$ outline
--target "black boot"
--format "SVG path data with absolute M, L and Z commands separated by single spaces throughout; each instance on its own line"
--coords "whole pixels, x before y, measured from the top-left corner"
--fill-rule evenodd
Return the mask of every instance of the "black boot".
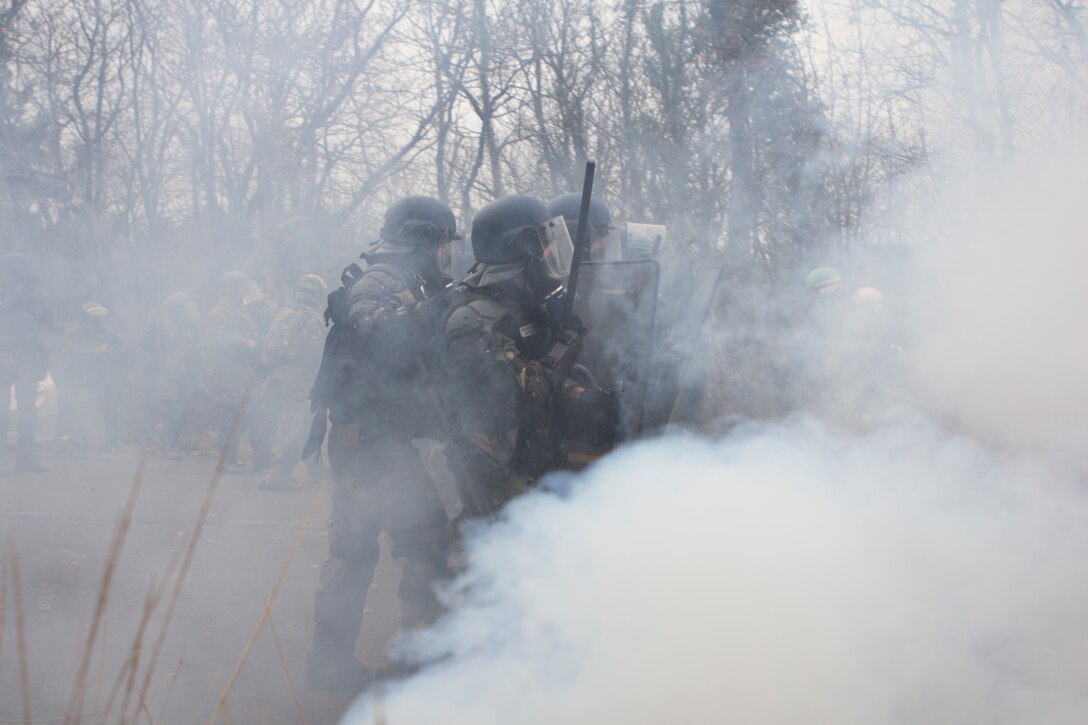
M 316 692 L 342 692 L 356 694 L 364 692 L 370 685 L 374 678 L 372 671 L 353 657 L 343 659 L 320 659 L 309 658 L 306 683 L 307 689 Z
M 373 672 L 356 659 L 352 651 L 347 648 L 344 637 L 335 637 L 331 633 L 321 632 L 319 627 L 315 633 L 313 649 L 308 653 L 307 660 L 308 665 L 306 685 L 308 690 L 322 692 L 341 692 L 360 693 L 367 689 L 373 680 Z

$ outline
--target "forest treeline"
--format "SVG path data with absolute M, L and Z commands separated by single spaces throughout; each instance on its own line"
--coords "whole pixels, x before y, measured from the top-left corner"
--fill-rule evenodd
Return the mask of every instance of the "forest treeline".
M 517 191 L 547 197 L 577 188 L 586 158 L 598 160 L 598 189 L 619 219 L 663 223 L 684 253 L 762 269 L 769 281 L 830 259 L 854 244 L 900 244 L 880 224 L 891 206 L 924 205 L 924 179 L 947 165 L 978 166 L 1002 160 L 1023 143 L 1085 119 L 1088 88 L 1088 37 L 1082 0 L 963 0 L 934 4 L 910 0 L 831 0 L 803 5 L 793 0 L 614 0 L 388 0 L 6 0 L 0 8 L 0 216 L 4 250 L 28 251 L 70 296 L 70 308 L 92 297 L 121 310 L 152 312 L 172 291 L 209 287 L 225 269 L 241 266 L 276 289 L 305 269 L 328 274 L 359 252 L 388 201 L 401 193 L 430 193 L 449 202 L 466 225 L 474 209 L 493 197 Z

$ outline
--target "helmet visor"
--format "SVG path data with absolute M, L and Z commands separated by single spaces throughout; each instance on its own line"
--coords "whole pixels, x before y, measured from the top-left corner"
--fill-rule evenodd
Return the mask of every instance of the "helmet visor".
M 447 278 L 458 278 L 463 277 L 463 245 L 459 240 L 444 240 L 436 246 L 434 253 L 435 263 L 441 275 Z
M 562 216 L 557 216 L 542 225 L 541 241 L 542 245 L 542 253 L 540 259 L 549 277 L 558 280 L 565 280 L 570 274 L 574 250 L 567 226 Z

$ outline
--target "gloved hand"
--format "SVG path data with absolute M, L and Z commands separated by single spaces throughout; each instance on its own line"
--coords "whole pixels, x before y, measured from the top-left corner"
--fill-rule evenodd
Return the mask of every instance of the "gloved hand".
M 620 396 L 617 392 L 603 390 L 598 387 L 586 387 L 567 409 L 567 437 L 574 439 L 598 444 L 623 440 L 624 436 L 620 424 Z
M 584 365 L 576 363 L 572 366 L 568 377 L 580 386 L 597 390 L 601 390 L 601 386 L 599 385 L 591 371 Z
M 542 365 L 534 360 L 526 366 L 523 372 L 523 390 L 526 397 L 533 401 L 547 402 L 552 397 L 553 389 L 552 381 Z

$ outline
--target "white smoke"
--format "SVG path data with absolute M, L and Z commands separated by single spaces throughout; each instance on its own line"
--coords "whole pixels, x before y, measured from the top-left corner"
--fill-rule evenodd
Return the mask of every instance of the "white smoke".
M 1040 155 L 948 193 L 934 215 L 943 231 L 925 244 L 915 300 L 900 301 L 920 323 L 903 358 L 928 413 L 874 416 L 851 432 L 804 417 L 735 431 L 722 442 L 671 437 L 628 447 L 581 475 L 552 477 L 552 487 L 514 501 L 502 522 L 469 541 L 470 567 L 456 585 L 458 603 L 444 620 L 404 645 L 406 655 L 429 663 L 418 676 L 384 691 L 380 705 L 390 723 L 808 722 L 849 724 L 1080 723 L 1088 709 L 1088 582 L 1088 501 L 1077 459 L 1088 425 L 1085 261 L 1087 146 Z M 368 694 L 346 716 L 349 723 L 373 723 L 375 700 Z
M 666 439 L 629 448 L 571 482 L 567 494 L 538 492 L 513 503 L 506 520 L 472 543 L 472 568 L 459 586 L 463 599 L 449 616 L 412 646 L 414 656 L 442 661 L 384 695 L 389 723 L 809 722 L 848 723 L 1074 723 L 1088 710 L 1088 576 L 1080 560 L 1088 542 L 1088 510 L 1072 484 L 1040 464 L 1006 457 L 916 420 L 858 439 L 801 418 L 768 428 L 748 430 L 722 442 Z M 371 723 L 373 701 L 365 699 L 348 715 L 348 722 Z
M 1016 163 L 951 190 L 934 214 L 944 222 L 937 237 L 928 241 L 927 278 L 918 280 L 919 305 L 929 312 L 916 336 L 919 344 L 914 356 L 916 374 L 930 405 L 951 416 L 973 433 L 1007 445 L 1062 451 L 1082 458 L 1088 432 L 1088 285 L 1084 282 L 1088 263 L 1088 135 L 1081 133 L 1076 139 L 1020 158 Z

